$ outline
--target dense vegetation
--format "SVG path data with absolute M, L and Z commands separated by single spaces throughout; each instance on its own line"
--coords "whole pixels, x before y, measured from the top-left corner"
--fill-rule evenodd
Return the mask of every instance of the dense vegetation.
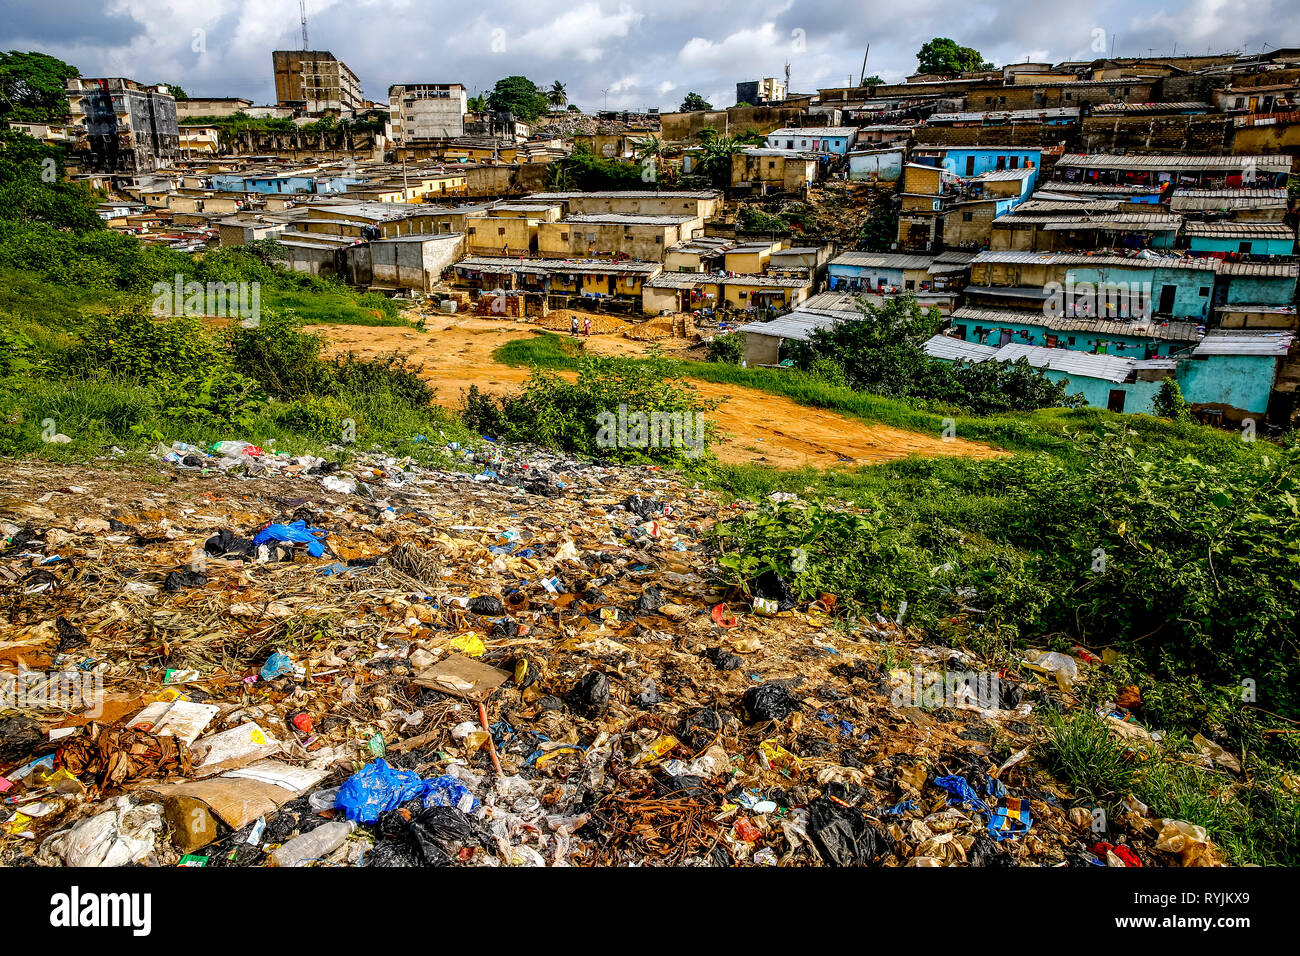
M 351 356 L 326 358 L 321 340 L 300 327 L 310 321 L 404 324 L 393 302 L 378 294 L 360 294 L 333 280 L 287 272 L 273 263 L 273 243 L 214 250 L 195 257 L 105 229 L 94 210 L 95 195 L 62 179 L 61 154 L 17 133 L 5 132 L 0 153 L 0 454 L 75 458 L 99 454 L 115 446 L 128 452 L 156 442 L 203 444 L 234 437 L 274 446 L 283 451 L 387 447 L 426 457 L 436 455 L 442 444 L 415 439 L 436 435 L 439 429 L 464 430 L 431 404 L 432 392 L 414 370 L 393 357 L 364 361 Z M 245 284 L 260 291 L 258 313 L 246 324 L 239 315 L 178 314 L 161 318 L 154 306 L 158 288 L 171 289 L 179 275 L 181 282 Z M 50 443 L 52 432 L 68 436 L 70 443 Z M 57 175 L 45 180 L 48 159 Z
M 939 332 L 943 321 L 937 309 L 922 310 L 912 296 L 899 296 L 879 307 L 860 299 L 857 306 L 868 320 L 838 323 L 815 331 L 808 342 L 788 341 L 788 354 L 798 369 L 817 369 L 856 390 L 885 396 L 935 401 L 960 407 L 976 414 L 1029 410 L 1048 407 L 1082 407 L 1083 399 L 1068 395 L 1064 383 L 1051 380 L 1023 359 L 1013 363 L 950 363 L 933 360 L 924 352 L 923 344 Z

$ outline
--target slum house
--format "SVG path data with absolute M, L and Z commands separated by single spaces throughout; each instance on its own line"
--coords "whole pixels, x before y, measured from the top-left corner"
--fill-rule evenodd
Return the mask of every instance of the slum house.
M 889 148 L 873 149 L 855 149 L 848 153 L 849 170 L 848 179 L 856 181 L 883 182 L 896 182 L 901 178 L 906 151 L 903 146 Z
M 845 156 L 852 147 L 857 144 L 857 127 L 783 127 L 773 131 L 767 135 L 767 146 L 771 149 L 779 149 Z
M 1170 210 L 1187 218 L 1205 220 L 1228 219 L 1239 221 L 1280 222 L 1286 216 L 1288 201 L 1287 190 L 1282 188 L 1254 188 L 1243 187 L 1232 189 L 1193 189 L 1181 188 L 1173 190 L 1169 198 Z
M 769 315 L 784 311 L 807 298 L 811 292 L 812 276 L 764 275 L 732 275 L 661 272 L 646 281 L 643 288 L 642 308 L 648 315 L 664 312 L 689 312 L 701 309 L 747 311 L 762 315 Z
M 998 347 L 1013 342 L 1051 349 L 1064 349 L 1100 354 L 1147 358 L 1177 354 L 1191 348 L 1200 338 L 1196 322 L 1165 322 L 1128 316 L 1112 319 L 1089 316 L 963 306 L 952 313 L 950 331 L 952 336 L 961 340 Z
M 570 307 L 577 298 L 582 305 L 593 304 L 600 308 L 628 312 L 640 309 L 644 283 L 661 269 L 657 263 L 569 258 L 518 258 L 470 256 L 453 265 L 453 277 L 456 284 L 477 294 L 480 314 L 545 314 L 549 309 Z
M 345 275 L 348 282 L 359 287 L 389 291 L 411 291 L 428 294 L 441 282 L 443 273 L 465 254 L 465 236 L 459 234 L 441 235 L 409 235 L 371 241 L 347 247 L 343 250 Z
M 536 192 L 523 197 L 528 202 L 561 203 L 567 215 L 596 214 L 610 214 L 668 216 L 690 216 L 708 220 L 716 217 L 721 211 L 723 199 L 720 192 L 711 189 L 691 191 L 641 191 L 637 190 L 576 192 Z
M 1057 189 L 1061 183 L 1082 183 L 1112 185 L 1137 185 L 1167 189 L 1171 187 L 1218 188 L 1284 188 L 1293 163 L 1289 156 L 1249 155 L 1136 155 L 1098 154 L 1065 154 L 1054 164 L 1052 189 Z
M 1028 199 L 1033 190 L 1037 171 L 1033 166 L 987 171 L 970 180 L 958 182 L 946 208 L 942 225 L 943 244 L 950 248 L 976 249 L 990 246 L 993 222 L 1017 208 Z
M 1078 252 L 1101 249 L 1147 249 L 1168 250 L 1173 249 L 1183 221 L 1179 215 L 1148 212 L 1095 212 L 1084 210 L 1071 213 L 1051 213 L 1017 210 L 1013 214 L 1001 215 L 993 221 L 989 245 L 990 250 L 1024 250 Z
M 1281 222 L 1265 222 L 1222 221 L 1218 222 L 1188 222 L 1183 229 L 1190 254 L 1218 258 L 1242 256 L 1258 257 L 1291 256 L 1295 250 L 1296 232 L 1294 227 Z
M 702 236 L 680 242 L 665 252 L 663 268 L 665 272 L 711 272 L 724 271 L 725 254 L 737 241 L 731 238 Z
M 540 255 L 552 258 L 618 256 L 659 263 L 663 261 L 667 249 L 681 241 L 703 234 L 703 220 L 695 215 L 638 215 L 605 213 L 573 215 L 559 222 L 540 222 L 537 227 L 537 248 Z
M 806 151 L 755 147 L 748 147 L 732 156 L 731 186 L 739 190 L 749 190 L 760 195 L 787 194 L 806 197 L 817 177 L 818 165 L 816 156 Z
M 469 254 L 494 255 L 511 255 L 534 254 L 538 252 L 538 228 L 541 223 L 559 221 L 562 207 L 558 204 L 532 203 L 497 203 L 480 215 L 466 219 Z
M 976 363 L 989 361 L 1013 363 L 1022 360 L 1041 371 L 1048 380 L 1065 383 L 1067 394 L 1082 396 L 1089 406 L 1119 412 L 1151 414 L 1162 381 L 1171 375 L 1177 363 L 1169 359 L 1152 359 L 1146 360 L 1039 347 L 1021 342 L 1012 342 L 996 347 L 963 341 L 939 334 L 923 345 L 927 355 L 936 361 Z
M 981 251 L 971 262 L 971 285 L 964 291 L 968 304 L 991 302 L 1038 309 L 1051 296 L 1050 287 L 1072 293 L 1101 287 L 1128 290 L 1132 295 L 1148 295 L 1152 312 L 1157 316 L 1205 322 L 1214 308 L 1229 304 L 1284 305 L 1293 303 L 1300 264 L 1293 262 L 1255 263 L 1202 258 L 1147 255 L 1143 256 L 1089 255 L 1011 251 Z

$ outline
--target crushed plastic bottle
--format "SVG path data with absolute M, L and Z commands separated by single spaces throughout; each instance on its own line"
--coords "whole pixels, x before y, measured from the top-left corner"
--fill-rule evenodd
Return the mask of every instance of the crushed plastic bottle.
M 340 847 L 356 827 L 352 821 L 337 821 L 324 824 L 283 844 L 271 854 L 271 864 L 278 867 L 298 867 L 322 859 Z

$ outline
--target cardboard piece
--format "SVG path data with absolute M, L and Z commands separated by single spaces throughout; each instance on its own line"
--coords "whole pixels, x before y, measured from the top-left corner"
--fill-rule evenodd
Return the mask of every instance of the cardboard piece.
M 419 686 L 426 687 L 469 700 L 480 701 L 512 676 L 509 672 L 460 654 L 453 654 L 417 675 L 414 682 Z
M 249 721 L 234 728 L 198 740 L 192 747 L 194 777 L 201 778 L 212 776 L 229 770 L 233 770 L 278 753 L 280 749 L 279 741 L 269 736 L 257 723 Z
M 128 721 L 129 727 L 162 736 L 176 736 L 188 744 L 193 744 L 220 709 L 217 705 L 196 703 L 178 699 L 170 701 L 157 701 L 150 704 Z

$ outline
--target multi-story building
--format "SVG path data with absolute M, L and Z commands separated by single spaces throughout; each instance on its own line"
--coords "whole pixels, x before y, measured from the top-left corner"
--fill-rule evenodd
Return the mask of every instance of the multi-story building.
M 754 106 L 785 101 L 787 92 L 785 83 L 779 78 L 770 77 L 758 80 L 736 83 L 736 100 L 738 104 L 745 103 Z
M 84 137 L 79 136 L 76 148 L 83 158 L 83 167 L 91 171 L 122 173 L 149 172 L 170 164 L 176 158 L 179 145 L 179 132 L 175 100 L 164 85 L 146 86 L 125 78 L 79 78 L 70 79 L 66 88 L 73 123 L 84 129 Z
M 367 100 L 363 97 L 358 77 L 343 62 L 327 51 L 278 50 L 272 52 L 277 104 L 309 115 L 367 109 Z
M 399 84 L 389 87 L 389 100 L 394 140 L 400 145 L 410 145 L 417 141 L 460 137 L 464 135 L 467 104 L 466 88 L 458 83 L 444 84 Z

